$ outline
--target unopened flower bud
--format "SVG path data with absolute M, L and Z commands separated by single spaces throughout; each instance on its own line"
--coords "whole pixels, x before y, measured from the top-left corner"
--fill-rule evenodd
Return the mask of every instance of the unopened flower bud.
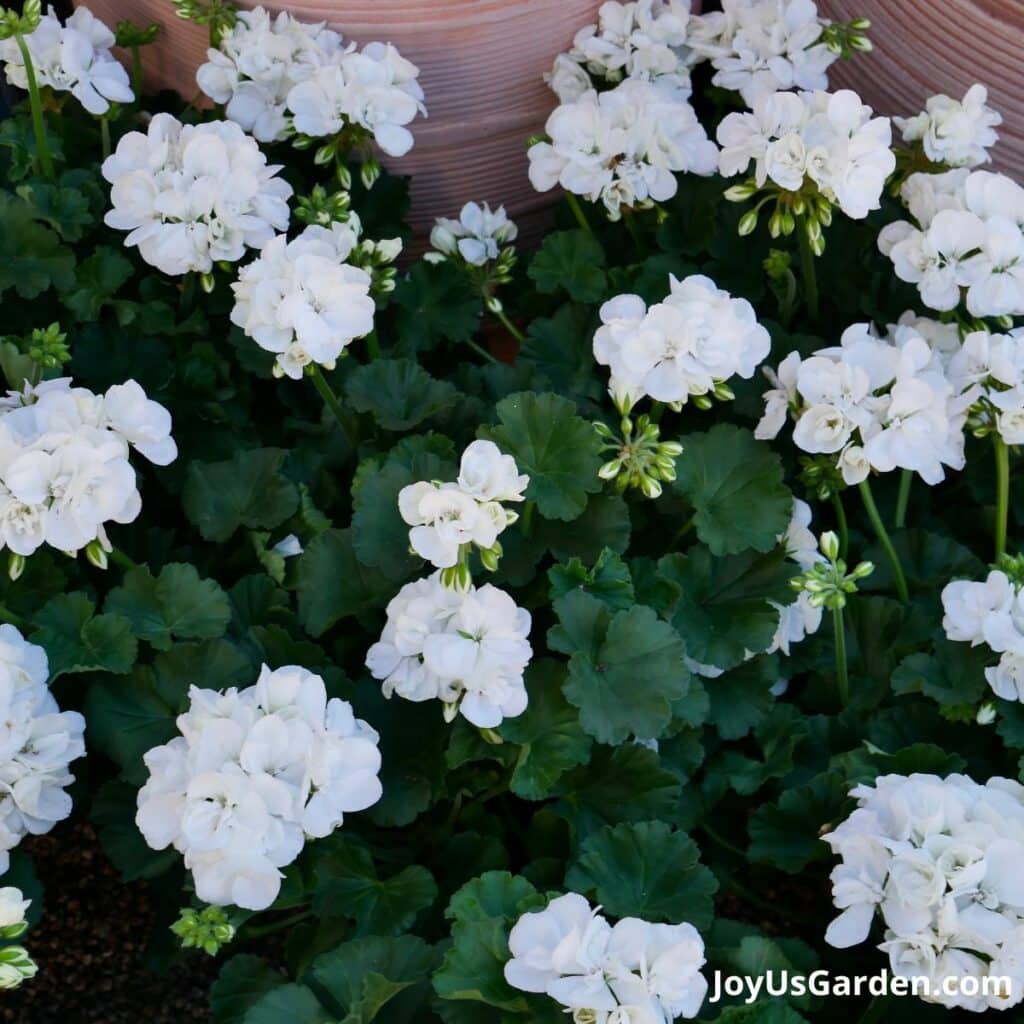
M 994 703 L 987 701 L 979 707 L 976 717 L 976 722 L 978 725 L 985 726 L 992 724 L 995 720 L 996 716 L 996 709 Z
M 756 229 L 758 221 L 758 212 L 755 210 L 748 210 L 740 219 L 738 226 L 738 233 L 741 237 L 750 235 Z
M 10 552 L 8 558 L 8 575 L 11 581 L 15 581 L 19 579 L 23 573 L 26 565 L 26 559 L 23 555 Z
M 208 906 L 199 911 L 188 907 L 181 911 L 179 918 L 171 927 L 171 931 L 180 938 L 182 948 L 197 948 L 212 956 L 216 955 L 222 947 L 232 941 L 235 935 L 235 929 L 231 924 L 225 912 L 219 907 Z
M 94 539 L 86 547 L 85 551 L 87 560 L 97 568 L 105 570 L 108 566 L 108 556 L 101 543 L 98 539 Z
M 623 459 L 615 459 L 603 464 L 598 471 L 599 478 L 605 480 L 611 480 L 618 476 L 623 466 Z
M 819 539 L 819 546 L 822 553 L 828 559 L 834 563 L 838 558 L 840 550 L 840 545 L 838 537 L 833 531 L 827 531 L 822 533 Z
M 643 476 L 640 482 L 640 488 L 645 497 L 652 499 L 659 497 L 662 493 L 662 486 L 660 482 L 648 476 Z

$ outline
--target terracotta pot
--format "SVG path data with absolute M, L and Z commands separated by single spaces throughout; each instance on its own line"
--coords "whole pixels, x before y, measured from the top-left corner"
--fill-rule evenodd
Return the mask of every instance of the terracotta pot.
M 420 68 L 429 116 L 412 124 L 416 145 L 401 161 L 387 161 L 397 172 L 413 175 L 413 227 L 421 239 L 438 215 L 456 215 L 462 204 L 469 199 L 504 204 L 518 224 L 526 244 L 542 230 L 545 212 L 558 197 L 534 192 L 527 179 L 526 138 L 540 130 L 556 101 L 541 79 L 556 54 L 568 48 L 577 29 L 595 20 L 599 0 L 293 0 L 265 5 L 272 11 L 285 9 L 303 21 L 328 21 L 346 37 L 362 43 L 374 40 L 391 41 Z M 205 60 L 206 30 L 177 18 L 169 0 L 87 0 L 91 11 L 110 25 L 127 16 L 141 25 L 154 21 L 164 27 L 158 42 L 145 50 L 147 80 L 150 86 L 173 87 L 186 96 L 195 95 L 195 69 Z M 239 0 L 242 8 L 256 6 L 251 0 Z
M 881 114 L 906 116 L 922 110 L 927 97 L 940 92 L 959 98 L 976 81 L 989 89 L 989 104 L 1002 113 L 1004 122 L 1000 129 L 1000 141 L 993 151 L 995 167 L 1024 178 L 1024 14 L 1022 0 L 817 0 L 822 14 L 843 21 L 862 15 L 872 20 L 870 35 L 875 52 L 833 65 L 829 76 L 833 88 L 852 87 Z

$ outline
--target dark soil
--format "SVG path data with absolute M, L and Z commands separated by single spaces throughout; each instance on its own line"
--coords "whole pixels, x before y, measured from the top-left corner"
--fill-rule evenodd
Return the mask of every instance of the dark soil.
M 220 965 L 204 955 L 192 956 L 163 975 L 156 975 L 144 965 L 145 945 L 153 927 L 154 909 L 146 883 L 124 884 L 106 858 L 89 824 L 65 823 L 46 836 L 27 838 L 19 847 L 31 855 L 45 890 L 45 911 L 41 922 L 29 931 L 24 942 L 40 969 L 36 977 L 13 992 L 0 992 L 0 1022 L 15 1024 L 196 1024 L 209 1020 L 208 991 Z

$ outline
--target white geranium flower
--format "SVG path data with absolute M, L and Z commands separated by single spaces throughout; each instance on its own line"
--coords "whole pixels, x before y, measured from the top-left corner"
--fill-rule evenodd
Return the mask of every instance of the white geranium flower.
M 501 248 L 517 238 L 518 230 L 515 224 L 509 220 L 503 205 L 492 211 L 487 203 L 468 202 L 464 205 L 457 220 L 446 218 L 438 218 L 431 232 L 430 241 L 434 249 L 447 256 L 458 254 L 470 266 L 480 267 L 498 258 Z
M 708 176 L 714 172 L 718 150 L 708 138 L 689 103 L 680 96 L 643 80 L 629 79 L 610 91 L 599 93 L 592 90 L 554 110 L 544 127 L 548 139 L 529 147 L 530 183 L 539 191 L 547 191 L 559 185 L 570 192 L 604 204 L 611 220 L 620 218 L 622 208 L 643 207 L 672 198 L 677 190 L 676 173 L 687 172 Z
M 691 396 L 708 395 L 717 385 L 737 375 L 749 379 L 770 350 L 769 332 L 758 323 L 753 308 L 746 300 L 733 298 L 704 275 L 695 275 L 679 280 L 670 275 L 670 293 L 663 301 L 648 308 L 639 296 L 621 295 L 601 306 L 602 325 L 595 334 L 593 348 L 596 361 L 611 368 L 610 392 L 620 408 L 629 409 L 642 395 L 668 403 L 685 404 Z
M 827 88 L 827 69 L 839 58 L 820 40 L 826 21 L 819 16 L 814 0 L 723 0 L 721 11 L 710 12 L 692 19 L 687 41 L 697 55 L 710 60 L 716 72 L 712 80 L 714 85 L 739 92 L 747 105 L 754 107 L 762 96 L 789 89 L 818 90 Z
M 957 167 L 974 167 L 992 160 L 988 151 L 999 140 L 995 128 L 1002 123 L 1002 116 L 987 105 L 988 94 L 984 86 L 976 84 L 969 88 L 962 100 L 955 100 L 943 94 L 930 97 L 926 102 L 926 110 L 911 118 L 894 118 L 894 122 L 902 132 L 904 141 L 920 141 L 927 157 L 934 163 Z
M 111 184 L 111 207 L 104 219 L 108 226 L 129 232 L 124 244 L 137 246 L 144 260 L 169 275 L 179 275 L 193 271 L 208 273 L 217 261 L 237 262 L 248 248 L 259 248 L 288 226 L 291 185 L 276 176 L 280 167 L 268 165 L 256 142 L 231 121 L 184 125 L 168 114 L 158 113 L 151 120 L 146 133 L 130 132 L 121 138 L 114 153 L 102 165 L 102 174 Z
M 304 24 L 285 11 L 273 16 L 263 7 L 239 12 L 233 26 L 222 34 L 218 48 L 207 50 L 207 62 L 198 68 L 196 76 L 199 88 L 216 103 L 224 105 L 225 115 L 261 142 L 273 142 L 286 137 L 288 124 L 286 101 L 291 88 L 311 77 L 320 67 L 337 65 L 346 51 L 339 34 L 325 27 L 324 23 Z
M 335 136 L 350 126 L 360 129 L 388 155 L 398 157 L 405 155 L 413 146 L 413 137 L 407 126 L 420 113 L 426 115 L 423 93 L 418 81 L 419 69 L 404 57 L 390 44 L 373 42 L 359 50 L 349 47 L 334 61 L 318 68 L 289 90 L 286 101 L 296 131 L 312 137 Z
M 278 896 L 282 869 L 297 858 L 307 837 L 322 838 L 343 824 L 345 814 L 365 809 L 380 800 L 378 735 L 367 723 L 355 718 L 349 703 L 327 696 L 323 678 L 295 665 L 272 671 L 264 665 L 256 685 L 240 691 L 233 688 L 223 693 L 191 687 L 189 710 L 178 718 L 179 736 L 145 754 L 149 778 L 138 794 L 137 824 L 148 844 L 156 850 L 172 845 L 183 854 L 201 901 L 262 911 Z
M 574 1021 L 631 1024 L 662 1024 L 680 1017 L 695 1018 L 706 996 L 708 985 L 700 971 L 705 962 L 703 940 L 691 924 L 652 924 L 637 918 L 623 918 L 614 927 L 580 895 L 572 893 L 553 899 L 544 909 L 522 914 L 509 935 L 510 958 L 503 969 L 507 983 L 522 991 L 546 994 L 573 1013 Z
M 368 271 L 347 262 L 358 241 L 358 221 L 351 217 L 350 222 L 332 224 L 330 228 L 312 225 L 291 241 L 281 234 L 265 244 L 256 260 L 242 267 L 233 286 L 236 301 L 230 319 L 263 348 L 278 355 L 274 375 L 300 379 L 305 365 L 314 363 L 331 370 L 346 347 L 373 330 L 375 305 L 370 293 L 372 279 Z
M 528 705 L 523 673 L 533 653 L 528 639 L 531 623 L 530 614 L 517 606 L 507 594 L 489 584 L 463 592 L 444 587 L 437 572 L 429 578 L 405 585 L 387 607 L 387 621 L 380 640 L 367 653 L 366 663 L 373 677 L 383 681 L 384 696 L 398 695 L 416 701 L 439 699 L 445 704 L 446 717 L 459 713 L 480 728 L 496 728 L 504 718 L 519 716 Z
M 62 26 L 53 8 L 49 7 L 34 31 L 23 38 L 32 60 L 37 83 L 59 92 L 70 92 L 90 114 L 106 115 L 112 102 L 129 103 L 135 99 L 125 68 L 109 52 L 115 41 L 114 33 L 84 6 L 78 6 Z M 0 61 L 5 62 L 7 81 L 23 89 L 28 89 L 27 75 L 17 40 L 10 38 L 0 41 Z
M 61 712 L 48 687 L 48 660 L 43 648 L 27 642 L 14 626 L 3 623 L 0 627 L 0 875 L 8 870 L 10 852 L 25 834 L 44 834 L 71 813 L 72 802 L 65 790 L 75 779 L 68 769 L 70 762 L 84 756 L 84 718 L 77 712 Z M 10 911 L 0 898 L 0 919 Z M 0 920 L 0 929 L 10 923 Z
M 796 93 L 766 92 L 755 97 L 750 113 L 733 112 L 723 119 L 716 133 L 720 147 L 719 172 L 727 177 L 747 172 L 753 162 L 753 176 L 758 188 L 770 180 L 785 191 L 800 192 L 809 177 L 823 196 L 851 218 L 862 219 L 872 210 L 879 208 L 885 181 L 895 168 L 895 157 L 891 149 L 891 124 L 888 118 L 872 117 L 872 112 L 851 89 L 831 93 L 820 91 Z

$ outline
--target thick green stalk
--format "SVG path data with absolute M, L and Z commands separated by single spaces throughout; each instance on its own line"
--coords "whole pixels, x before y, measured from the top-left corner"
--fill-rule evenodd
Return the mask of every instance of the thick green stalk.
M 132 68 L 131 72 L 132 86 L 136 103 L 140 103 L 142 94 L 143 84 L 143 71 L 140 45 L 137 43 L 130 46 Z
M 0 621 L 11 624 L 22 630 L 26 625 L 26 620 L 21 616 L 0 604 Z
M 527 500 L 524 505 L 519 525 L 523 536 L 527 538 L 531 536 L 534 510 L 534 502 L 531 500 Z
M 40 93 L 30 52 L 22 34 L 18 31 L 14 36 L 21 54 L 25 70 L 38 158 L 44 175 L 52 182 L 55 178 L 54 164 L 47 144 Z
M 370 332 L 366 337 L 367 353 L 371 361 L 375 360 L 380 357 L 381 353 L 379 341 L 376 330 Z
M 869 480 L 865 479 L 859 485 L 860 492 L 867 512 L 879 541 L 884 549 L 893 570 L 897 591 L 901 600 L 906 603 L 909 599 L 909 593 L 903 569 L 890 537 L 886 530 L 874 499 Z
M 516 340 L 521 345 L 526 341 L 526 337 L 510 320 L 505 313 L 503 309 L 498 309 L 495 313 L 496 316 L 506 329 Z
M 111 155 L 111 138 L 109 117 L 105 115 L 100 118 L 102 155 L 104 160 Z
M 901 473 L 895 517 L 895 528 L 900 529 L 905 528 L 908 504 L 913 477 L 913 471 L 904 469 Z
M 836 491 L 833 491 L 831 496 L 836 518 L 840 549 L 839 553 L 841 558 L 846 559 L 848 551 L 848 525 L 847 518 L 840 494 Z
M 808 315 L 811 321 L 817 321 L 819 314 L 819 298 L 815 262 L 815 258 L 807 228 L 806 222 L 802 218 L 797 227 L 803 282 Z
M 592 234 L 592 229 L 575 194 L 566 190 L 564 194 L 569 206 L 581 228 L 587 232 Z
M 472 339 L 466 338 L 465 343 L 485 360 L 497 365 L 501 362 L 493 355 Z
M 348 432 L 344 410 L 336 394 L 324 376 L 319 366 L 315 362 L 312 366 L 311 378 L 316 388 L 320 394 L 325 404 L 334 416 L 340 428 L 348 437 Z
M 1006 546 L 1009 502 L 1009 448 L 996 432 L 993 436 L 996 466 L 996 512 L 994 529 L 995 545 L 995 562 L 999 560 L 1006 552 Z
M 849 693 L 848 672 L 843 612 L 842 608 L 835 608 L 832 613 L 833 619 L 837 681 L 837 685 L 840 708 L 845 709 L 848 703 Z

